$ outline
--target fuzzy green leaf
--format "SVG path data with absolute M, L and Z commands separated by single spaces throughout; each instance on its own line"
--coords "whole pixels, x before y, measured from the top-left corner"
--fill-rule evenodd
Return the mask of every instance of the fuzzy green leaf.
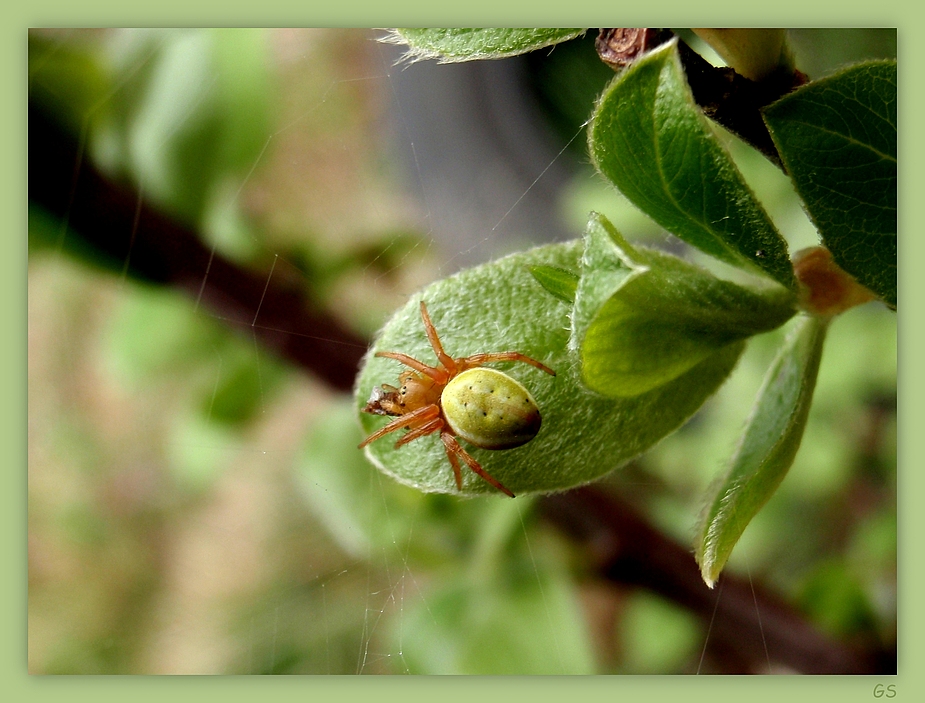
M 719 576 L 734 546 L 751 520 L 773 494 L 791 466 L 800 444 L 807 419 L 817 376 L 827 323 L 822 318 L 804 317 L 788 338 L 768 372 L 740 443 L 725 475 L 716 485 L 704 515 L 696 546 L 696 555 L 705 582 L 711 588 Z
M 397 28 L 385 40 L 392 43 L 405 44 L 409 47 L 407 55 L 410 60 L 427 59 L 437 59 L 444 63 L 509 57 L 556 44 L 580 36 L 586 29 L 580 28 Z
M 364 432 L 368 434 L 386 424 L 388 418 L 361 412 L 374 387 L 397 383 L 398 374 L 406 368 L 394 360 L 371 356 L 376 351 L 398 351 L 430 364 L 436 363 L 420 318 L 419 302 L 423 298 L 446 351 L 455 358 L 483 352 L 515 350 L 527 354 L 556 370 L 555 378 L 523 363 L 491 364 L 524 384 L 535 398 L 542 414 L 542 427 L 534 440 L 514 449 L 492 451 L 464 446 L 486 471 L 517 494 L 567 489 L 599 478 L 643 452 L 690 417 L 730 374 L 741 352 L 742 343 L 730 344 L 666 385 L 631 398 L 607 398 L 587 390 L 581 381 L 579 364 L 568 348 L 571 307 L 546 294 L 530 273 L 530 266 L 550 266 L 573 271 L 579 270 L 582 248 L 581 242 L 545 246 L 470 269 L 436 283 L 411 299 L 387 324 L 368 355 L 358 379 L 355 404 Z M 396 449 L 399 431 L 373 442 L 364 450 L 375 465 L 398 480 L 428 492 L 458 493 L 453 473 L 438 435 L 424 436 Z M 496 489 L 463 467 L 463 494 L 494 493 Z
M 707 253 L 728 263 L 758 271 L 791 288 L 794 284 L 787 245 L 755 197 L 691 97 L 674 41 L 640 60 L 613 81 L 597 106 L 589 134 L 589 147 L 595 165 L 630 201 L 670 232 Z
M 632 396 L 650 391 L 674 379 L 732 343 L 781 326 L 796 313 L 794 293 L 775 284 L 759 292 L 721 279 L 674 256 L 653 250 L 632 248 L 605 217 L 593 213 L 587 229 L 583 268 L 587 272 L 579 285 L 573 322 L 572 349 L 580 349 L 584 381 L 592 390 L 611 396 Z
M 896 61 L 882 61 L 857 65 L 827 78 L 809 84 L 767 108 L 765 117 L 782 159 L 826 247 L 831 251 L 836 263 L 895 308 L 896 302 L 897 241 L 897 71 Z

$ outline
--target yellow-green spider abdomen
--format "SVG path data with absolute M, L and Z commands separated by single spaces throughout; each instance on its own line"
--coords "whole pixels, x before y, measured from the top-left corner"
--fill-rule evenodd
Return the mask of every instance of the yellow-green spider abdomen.
M 492 450 L 508 449 L 522 445 L 534 438 L 540 429 L 541 417 L 537 404 L 527 389 L 511 377 L 494 369 L 480 367 L 467 370 L 450 379 L 442 393 L 441 404 L 445 420 L 456 434 L 476 447 Z

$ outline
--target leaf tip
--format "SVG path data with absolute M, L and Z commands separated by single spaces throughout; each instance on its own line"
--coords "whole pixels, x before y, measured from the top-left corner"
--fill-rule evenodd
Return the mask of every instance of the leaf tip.
M 702 529 L 695 552 L 696 560 L 700 570 L 701 577 L 708 588 L 713 589 L 722 571 L 724 564 L 724 560 L 718 559 L 716 551 L 715 535 L 711 533 L 711 526 L 708 522 Z
M 533 277 L 545 291 L 560 300 L 568 304 L 573 304 L 579 281 L 579 275 L 562 268 L 548 265 L 535 265 L 527 267 Z
M 430 51 L 426 48 L 414 45 L 403 32 L 401 28 L 389 28 L 384 30 L 384 34 L 376 39 L 381 43 L 394 45 L 404 47 L 404 51 L 397 60 L 394 61 L 394 66 L 406 68 L 412 64 L 428 60 L 436 59 L 441 63 L 442 55 L 435 51 Z

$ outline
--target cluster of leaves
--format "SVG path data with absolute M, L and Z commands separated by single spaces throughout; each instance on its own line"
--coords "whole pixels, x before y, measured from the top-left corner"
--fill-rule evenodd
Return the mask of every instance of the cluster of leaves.
M 631 245 L 603 215 L 592 213 L 583 242 L 539 247 L 434 283 L 397 313 L 374 346 L 358 379 L 356 405 L 361 410 L 374 387 L 397 377 L 396 362 L 371 356 L 377 350 L 399 351 L 431 363 L 430 349 L 416 310 L 425 298 L 448 353 L 456 357 L 515 348 L 557 369 L 555 379 L 515 367 L 511 370 L 532 389 L 543 412 L 543 428 L 530 444 L 506 452 L 471 451 L 484 468 L 516 493 L 559 491 L 593 481 L 641 453 L 686 421 L 731 373 L 747 338 L 782 326 L 799 312 L 806 293 L 794 273 L 786 241 L 758 202 L 692 96 L 675 40 L 641 57 L 614 79 L 600 98 L 589 127 L 589 152 L 598 171 L 653 220 L 688 244 L 749 274 L 746 284 L 725 280 L 671 255 Z M 896 63 L 880 61 L 857 65 L 800 88 L 767 107 L 762 113 L 781 160 L 834 262 L 893 308 L 896 304 Z M 803 311 L 772 364 L 728 468 L 711 489 L 695 549 L 704 580 L 712 586 L 745 527 L 775 491 L 791 465 L 803 435 L 830 316 Z M 455 61 L 506 56 L 548 46 L 575 36 L 582 30 L 399 30 L 392 36 L 411 46 L 409 56 Z M 424 491 L 457 492 L 439 440 L 431 436 L 396 450 L 388 440 L 368 446 L 367 455 L 383 471 Z M 492 488 L 473 475 L 465 477 L 463 494 L 487 493 Z M 360 414 L 365 431 L 372 432 L 383 419 Z

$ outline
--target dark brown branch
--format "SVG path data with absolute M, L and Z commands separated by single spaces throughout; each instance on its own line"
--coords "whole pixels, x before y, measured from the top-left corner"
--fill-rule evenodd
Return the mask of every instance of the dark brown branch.
M 679 40 L 678 51 L 695 102 L 707 116 L 757 149 L 776 165 L 782 168 L 780 157 L 761 115 L 761 109 L 777 100 L 808 80 L 800 71 L 779 71 L 758 83 L 745 78 L 730 68 L 718 68 L 713 66 L 690 48 L 685 42 Z M 616 70 L 621 70 L 646 53 L 673 38 L 673 33 L 666 30 L 647 28 L 620 28 L 616 29 L 601 29 L 596 44 L 600 59 Z
M 773 668 L 805 673 L 860 674 L 896 672 L 895 653 L 857 650 L 829 638 L 814 628 L 803 615 L 766 589 L 745 579 L 724 573 L 716 589 L 710 590 L 702 580 L 691 550 L 665 537 L 628 506 L 599 488 L 586 487 L 545 498 L 541 503 L 541 513 L 585 549 L 596 573 L 610 582 L 646 588 L 688 609 L 698 616 L 709 631 L 707 654 L 711 660 L 733 663 L 735 673 L 767 673 L 769 658 Z
M 695 101 L 707 116 L 757 149 L 776 165 L 783 168 L 780 158 L 760 111 L 807 81 L 806 76 L 798 71 L 791 72 L 779 71 L 758 83 L 745 78 L 730 68 L 718 68 L 711 65 L 685 43 L 679 42 L 679 54 Z
M 105 177 L 80 153 L 77 140 L 61 129 L 47 114 L 29 104 L 28 181 L 29 200 L 67 223 L 63 241 L 77 238 L 83 247 L 120 268 L 126 264 L 132 276 L 181 288 L 226 323 L 244 330 L 251 327 L 261 342 L 339 390 L 350 390 L 367 342 L 312 302 L 302 279 L 297 279 L 277 267 L 271 277 L 270 270 L 253 271 L 240 266 L 205 247 L 193 230 L 149 206 L 132 187 L 118 185 Z

